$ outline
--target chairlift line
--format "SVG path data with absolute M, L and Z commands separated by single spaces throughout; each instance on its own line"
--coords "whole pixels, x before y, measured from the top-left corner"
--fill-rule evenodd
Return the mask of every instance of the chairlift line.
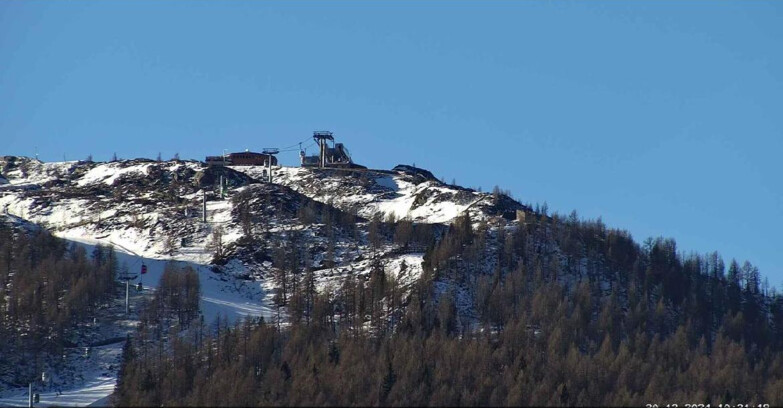
M 293 145 L 282 148 L 281 150 L 284 150 L 299 146 L 300 145 L 310 139 L 308 137 L 300 142 L 298 142 Z

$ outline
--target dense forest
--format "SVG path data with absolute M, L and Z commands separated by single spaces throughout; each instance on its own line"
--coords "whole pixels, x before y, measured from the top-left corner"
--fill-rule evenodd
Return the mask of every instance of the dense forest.
M 211 322 L 156 318 L 151 312 L 141 323 L 138 333 L 127 341 L 114 401 L 119 405 L 567 405 L 722 404 L 783 404 L 783 298 L 761 281 L 758 269 L 749 263 L 726 262 L 716 253 L 701 255 L 680 253 L 673 239 L 649 239 L 640 245 L 625 231 L 607 228 L 600 220 L 581 220 L 576 216 L 546 215 L 546 208 L 529 213 L 523 223 L 475 223 L 463 215 L 442 233 L 427 232 L 415 243 L 426 246 L 422 277 L 405 288 L 376 261 L 368 279 L 349 277 L 333 293 L 319 293 L 304 259 L 314 253 L 293 241 L 270 248 L 286 283 L 277 301 L 289 311 L 289 324 L 253 318 L 231 324 L 224 318 Z M 423 227 L 408 222 L 374 219 L 366 223 L 371 249 L 385 245 L 405 248 Z
M 1 379 L 13 385 L 25 384 L 41 370 L 42 365 L 48 362 L 59 363 L 64 348 L 74 346 L 79 333 L 79 325 L 91 320 L 97 309 L 108 302 L 116 293 L 115 274 L 117 270 L 117 261 L 113 248 L 98 246 L 88 255 L 83 246 L 69 245 L 42 229 L 27 230 L 0 217 L 0 312 L 0 374 Z

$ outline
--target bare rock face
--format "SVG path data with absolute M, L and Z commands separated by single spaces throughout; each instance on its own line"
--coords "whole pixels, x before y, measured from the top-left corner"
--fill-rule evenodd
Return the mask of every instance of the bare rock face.
M 199 188 L 219 188 L 220 176 L 223 176 L 224 182 L 227 187 L 233 188 L 256 183 L 259 181 L 243 173 L 242 173 L 231 168 L 222 166 L 211 166 L 203 169 L 193 176 L 192 175 L 194 185 Z
M 430 171 L 420 168 L 407 165 L 400 164 L 391 169 L 393 171 L 414 176 L 417 176 L 422 179 L 422 181 L 432 180 L 437 181 L 437 179 Z

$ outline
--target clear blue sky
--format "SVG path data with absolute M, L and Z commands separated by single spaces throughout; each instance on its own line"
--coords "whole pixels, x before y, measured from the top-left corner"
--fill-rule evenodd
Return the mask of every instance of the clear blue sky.
M 332 130 L 362 165 L 388 169 L 399 163 L 414 163 L 458 184 L 490 190 L 496 183 L 524 202 L 547 202 L 551 210 L 602 219 L 610 226 L 628 229 L 639 242 L 649 236 L 675 237 L 680 249 L 702 252 L 717 250 L 727 259 L 751 260 L 776 287 L 783 283 L 783 30 L 783 3 L 745 2 L 400 2 L 151 2 L 50 2 L 0 2 L 0 154 L 34 155 L 36 146 L 42 160 L 82 159 L 91 153 L 96 160 L 108 160 L 115 151 L 121 158 L 170 156 L 196 158 L 228 151 L 288 146 L 309 138 L 313 130 Z M 294 151 L 280 158 L 283 164 L 297 164 Z

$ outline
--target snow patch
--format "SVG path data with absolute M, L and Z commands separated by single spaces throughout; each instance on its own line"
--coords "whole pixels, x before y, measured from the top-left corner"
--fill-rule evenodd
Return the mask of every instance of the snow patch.
M 78 180 L 77 185 L 82 186 L 102 182 L 108 185 L 112 185 L 120 177 L 126 174 L 135 173 L 146 175 L 149 167 L 152 165 L 151 163 L 126 167 L 122 169 L 119 162 L 102 164 L 90 170 Z

